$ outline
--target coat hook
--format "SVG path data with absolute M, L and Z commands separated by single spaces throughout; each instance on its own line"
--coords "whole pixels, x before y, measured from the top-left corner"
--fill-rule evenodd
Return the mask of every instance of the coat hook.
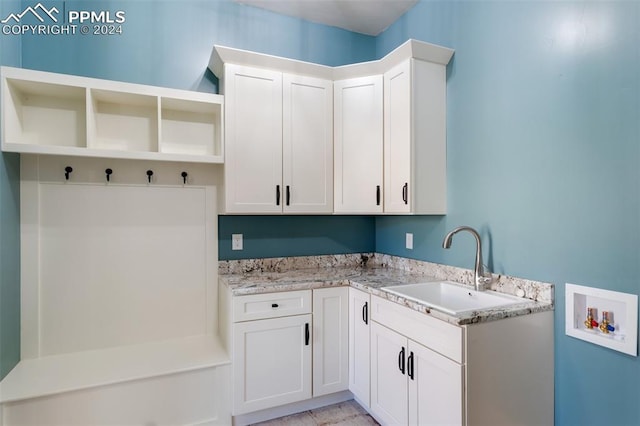
M 108 167 L 105 171 L 106 175 L 106 179 L 108 183 L 110 181 L 110 177 L 113 172 L 113 170 L 109 168 Z
M 146 174 L 148 178 L 148 182 L 151 183 L 151 180 L 154 173 L 152 170 L 147 170 Z
M 68 180 L 69 180 L 70 176 L 70 174 L 73 170 L 74 169 L 70 166 L 66 166 L 64 170 L 65 170 L 65 179 Z
M 183 184 L 186 184 L 188 173 L 185 171 L 184 170 L 181 174 L 181 175 L 183 179 Z

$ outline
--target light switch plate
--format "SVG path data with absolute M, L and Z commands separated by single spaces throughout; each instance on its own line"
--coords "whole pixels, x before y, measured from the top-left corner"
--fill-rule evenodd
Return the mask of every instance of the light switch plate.
M 232 234 L 232 250 L 243 250 L 243 234 Z

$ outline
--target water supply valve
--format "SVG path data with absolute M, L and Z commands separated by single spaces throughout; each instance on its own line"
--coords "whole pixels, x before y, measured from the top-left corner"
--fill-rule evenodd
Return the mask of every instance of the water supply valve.
M 610 312 L 604 311 L 603 310 L 602 316 L 602 320 L 599 327 L 602 332 L 606 334 L 608 334 L 615 331 L 615 327 L 610 324 L 611 318 Z
M 598 327 L 598 323 L 595 319 L 597 316 L 595 312 L 595 308 L 587 308 L 587 317 L 585 321 L 584 320 L 584 324 L 587 329 L 591 329 L 596 328 Z

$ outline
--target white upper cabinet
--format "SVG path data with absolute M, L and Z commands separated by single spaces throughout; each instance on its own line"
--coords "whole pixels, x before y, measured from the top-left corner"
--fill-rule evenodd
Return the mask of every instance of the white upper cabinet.
M 407 59 L 384 74 L 384 213 L 446 214 L 446 83 L 445 66 L 438 64 L 415 59 Z
M 336 213 L 381 213 L 383 209 L 382 201 L 383 193 L 383 111 L 382 107 L 383 83 L 382 75 L 377 75 L 337 81 L 334 84 L 334 134 L 335 194 L 334 209 Z
M 227 165 L 225 169 L 226 213 L 331 213 L 333 209 L 333 152 L 332 81 L 289 74 L 253 67 L 225 64 L 224 89 L 227 106 Z
M 272 71 L 229 64 L 225 64 L 224 86 L 226 105 L 226 132 L 227 144 L 225 178 L 226 211 L 236 213 L 272 213 L 281 212 L 282 182 L 282 73 Z
M 329 80 L 287 74 L 283 74 L 283 162 L 282 177 L 284 189 L 283 211 L 291 213 L 331 213 L 333 209 L 333 84 Z
M 409 213 L 411 209 L 409 202 L 409 187 L 413 192 L 413 182 L 411 182 L 411 163 L 412 158 L 411 145 L 412 139 L 411 124 L 413 120 L 411 104 L 412 99 L 411 92 L 411 61 L 407 60 L 384 74 L 384 168 L 385 172 L 384 181 L 384 188 L 385 192 L 384 207 L 385 212 Z
M 350 214 L 446 214 L 446 67 L 454 50 L 410 39 L 380 60 L 335 67 L 326 66 L 214 45 L 209 67 L 223 84 L 227 104 L 226 139 L 227 213 L 327 213 Z M 252 88 L 238 88 L 239 80 L 228 73 L 228 63 L 281 76 L 281 106 L 259 90 L 250 97 Z M 276 120 L 277 110 L 283 115 L 278 122 L 268 123 L 250 119 L 253 112 L 267 110 Z M 266 102 L 263 106 L 237 104 L 235 90 L 244 90 L 246 103 Z M 238 134 L 254 134 L 270 141 L 239 140 Z M 280 155 L 281 175 L 277 179 L 278 168 L 274 155 Z M 282 137 L 280 149 L 272 138 Z M 248 164 L 244 156 L 253 158 Z M 258 157 L 263 164 L 254 164 Z
M 11 152 L 151 160 L 223 163 L 223 97 L 219 95 L 148 86 L 15 68 L 2 67 L 2 150 Z

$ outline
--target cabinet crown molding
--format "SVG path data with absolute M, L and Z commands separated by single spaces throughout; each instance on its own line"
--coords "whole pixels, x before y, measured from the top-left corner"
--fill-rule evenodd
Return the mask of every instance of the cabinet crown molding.
M 382 58 L 377 60 L 334 67 L 239 49 L 217 45 L 213 47 L 208 67 L 218 78 L 222 78 L 224 74 L 224 64 L 229 63 L 270 69 L 302 75 L 306 75 L 331 80 L 340 80 L 377 74 L 381 74 L 405 60 L 411 58 L 444 65 L 448 64 L 454 53 L 454 49 L 412 39 L 410 39 Z

